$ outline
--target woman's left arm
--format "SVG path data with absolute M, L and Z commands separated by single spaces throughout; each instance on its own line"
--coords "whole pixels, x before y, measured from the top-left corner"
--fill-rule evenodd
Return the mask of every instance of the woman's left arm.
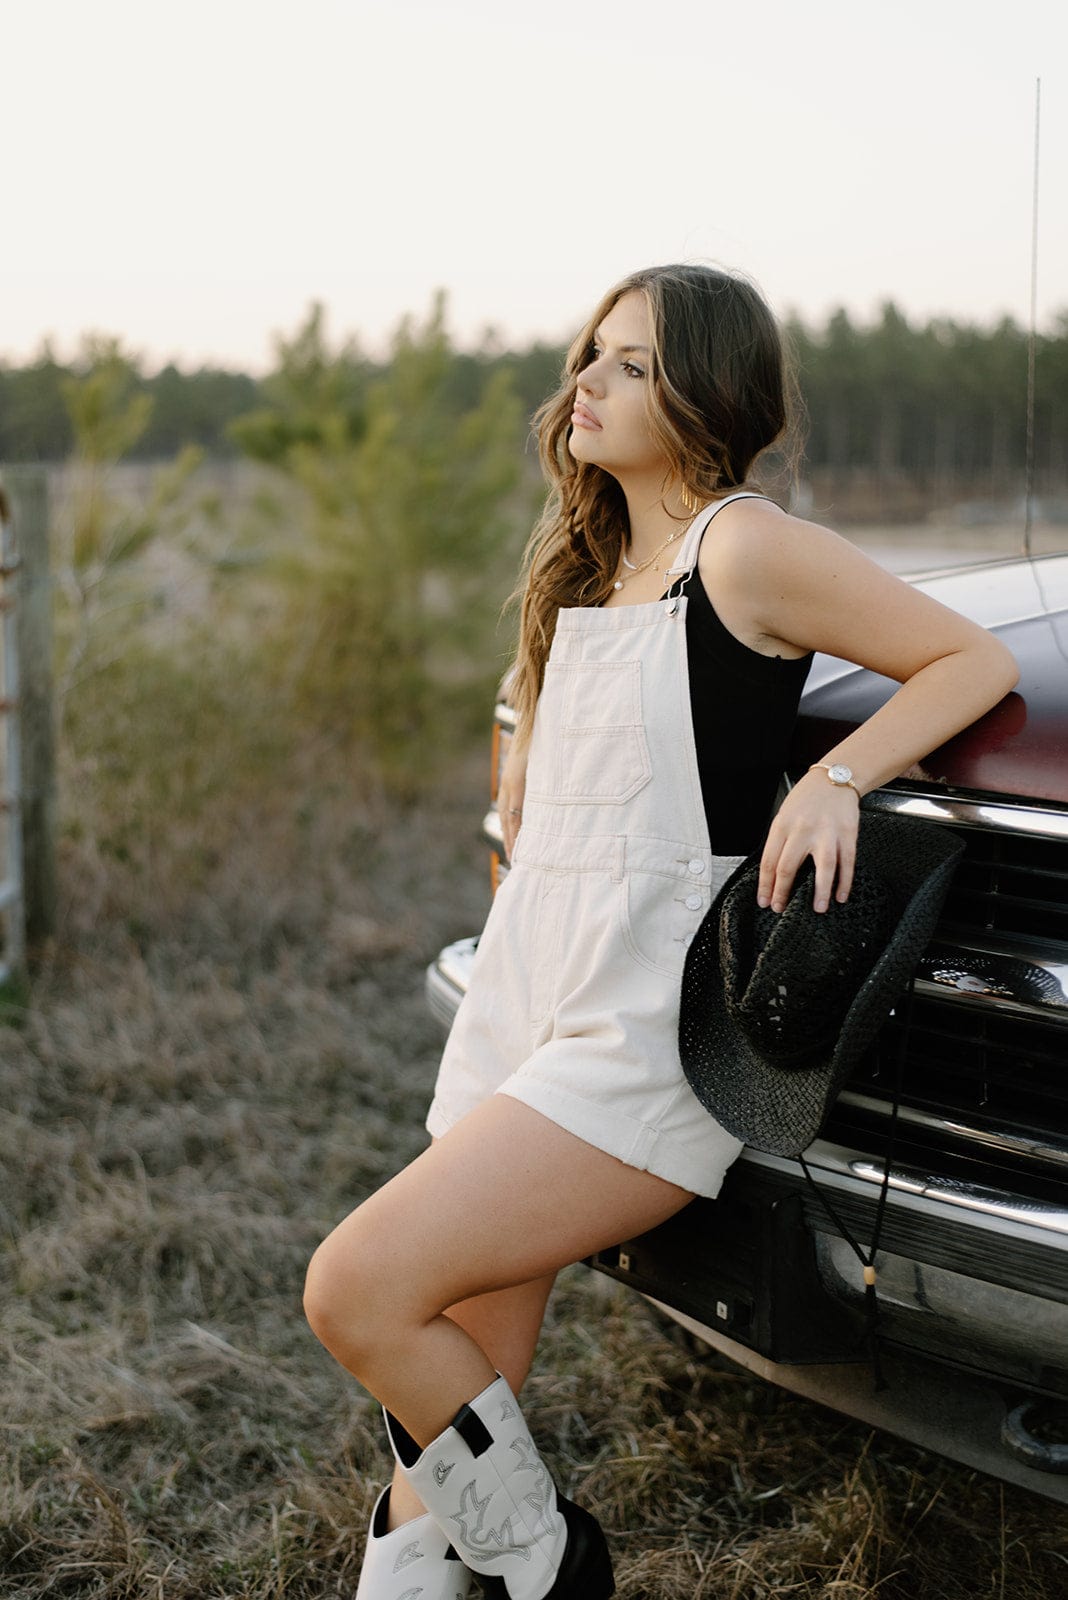
M 774 818 L 762 857 L 758 900 L 782 911 L 799 866 L 811 854 L 816 870 L 814 905 L 825 911 L 833 891 L 839 901 L 847 899 L 853 878 L 859 797 L 897 776 L 994 706 L 1015 685 L 1019 674 L 1012 654 L 994 635 L 894 577 L 826 528 L 767 512 L 752 547 L 747 581 L 766 636 L 839 657 L 899 681 L 901 687 L 872 717 L 822 756 L 826 764 L 841 763 L 851 768 L 857 791 L 832 784 L 825 770 L 811 769 L 795 785 Z

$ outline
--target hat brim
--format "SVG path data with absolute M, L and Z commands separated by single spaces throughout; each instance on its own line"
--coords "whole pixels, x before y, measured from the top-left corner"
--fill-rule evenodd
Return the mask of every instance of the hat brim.
M 724 899 L 741 880 L 751 877 L 754 906 L 759 857 L 750 857 L 727 881 L 702 923 L 688 951 L 682 984 L 679 1047 L 685 1077 L 700 1102 L 727 1131 L 762 1153 L 796 1157 L 815 1140 L 844 1082 L 879 1032 L 905 988 L 935 928 L 948 885 L 964 845 L 952 834 L 934 824 L 863 812 L 861 845 L 867 865 L 878 857 L 878 867 L 897 888 L 901 910 L 892 935 L 855 994 L 841 1022 L 833 1049 L 804 1067 L 788 1067 L 771 1061 L 745 1037 L 727 1009 L 719 959 L 720 915 Z M 834 902 L 828 911 L 811 915 L 834 916 Z M 805 885 L 796 892 L 812 894 Z

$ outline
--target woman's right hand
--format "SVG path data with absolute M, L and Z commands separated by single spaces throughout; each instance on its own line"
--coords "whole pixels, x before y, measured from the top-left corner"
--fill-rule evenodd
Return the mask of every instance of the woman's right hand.
M 517 749 L 513 743 L 502 769 L 497 794 L 497 806 L 502 828 L 506 856 L 510 863 L 515 841 L 522 819 L 527 767 L 527 751 Z

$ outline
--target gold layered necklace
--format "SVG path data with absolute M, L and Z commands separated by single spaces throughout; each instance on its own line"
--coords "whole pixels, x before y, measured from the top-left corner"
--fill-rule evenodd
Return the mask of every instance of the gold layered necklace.
M 636 564 L 629 561 L 625 553 L 621 552 L 623 566 L 628 569 L 627 574 L 617 577 L 613 584 L 614 590 L 619 591 L 634 577 L 647 570 L 656 562 L 666 549 L 674 543 L 688 531 L 689 523 L 685 528 L 680 528 L 671 534 L 652 555 L 643 562 Z

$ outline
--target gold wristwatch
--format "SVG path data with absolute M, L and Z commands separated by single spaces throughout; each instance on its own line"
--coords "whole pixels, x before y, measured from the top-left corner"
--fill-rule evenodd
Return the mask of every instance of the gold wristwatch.
M 859 795 L 851 768 L 843 763 L 814 763 L 810 770 L 817 769 L 826 771 L 830 782 L 837 787 L 850 787 Z

